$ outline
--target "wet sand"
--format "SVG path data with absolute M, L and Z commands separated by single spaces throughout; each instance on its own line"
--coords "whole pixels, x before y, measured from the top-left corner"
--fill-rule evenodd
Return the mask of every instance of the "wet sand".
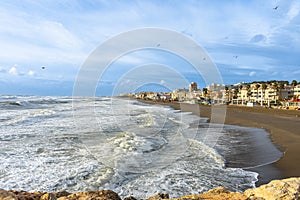
M 214 118 L 216 123 L 221 122 L 225 120 L 225 124 L 259 128 L 265 129 L 269 134 L 272 141 L 283 153 L 282 158 L 276 162 L 271 164 L 256 168 L 248 169 L 259 173 L 259 180 L 256 185 L 260 185 L 271 181 L 269 180 L 292 177 L 300 177 L 300 111 L 294 110 L 285 110 L 271 109 L 259 107 L 226 106 L 210 106 L 187 104 L 167 102 L 158 102 L 139 100 L 145 103 L 154 104 L 160 104 L 173 107 L 174 109 L 191 112 L 199 116 L 211 119 L 212 108 L 213 108 Z M 224 114 L 224 110 L 227 113 L 223 119 Z

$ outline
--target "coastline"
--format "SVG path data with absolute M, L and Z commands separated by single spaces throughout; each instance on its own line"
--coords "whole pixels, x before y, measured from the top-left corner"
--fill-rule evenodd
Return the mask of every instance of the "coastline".
M 300 167 L 300 161 L 298 153 L 300 153 L 300 111 L 292 110 L 282 110 L 270 109 L 259 107 L 245 107 L 228 105 L 230 106 L 226 106 L 226 111 L 225 124 L 230 125 L 234 125 L 246 127 L 260 128 L 266 130 L 269 134 L 269 136 L 274 145 L 283 153 L 283 156 L 276 162 L 266 165 L 254 168 L 247 168 L 247 170 L 253 171 L 259 173 L 259 179 L 256 183 L 257 186 L 267 183 L 272 180 L 293 177 L 300 177 L 299 165 Z M 138 101 L 149 104 L 158 104 L 172 107 L 173 109 L 190 112 L 201 117 L 210 118 L 211 112 L 211 106 L 192 104 L 184 104 L 176 102 L 156 102 L 149 100 L 145 100 L 137 99 Z
M 268 200 L 281 199 L 290 200 L 299 199 L 300 183 L 300 178 L 290 178 L 288 179 L 278 180 L 274 180 L 267 184 L 261 186 L 257 188 L 248 189 L 242 193 L 238 192 L 234 192 L 230 191 L 223 187 L 217 187 L 203 193 L 197 194 L 192 194 L 175 198 L 169 198 L 169 194 L 163 193 L 157 193 L 142 199 L 149 200 L 193 200 L 208 199 L 212 200 L 229 199 L 243 200 L 256 199 Z M 71 193 L 64 191 L 53 192 L 49 193 L 45 192 L 32 192 L 9 190 L 10 191 L 0 189 L 0 199 L 6 200 L 10 199 L 14 200 L 19 199 L 62 200 L 77 200 L 88 199 L 111 200 L 122 200 L 119 195 L 115 192 L 110 190 L 101 190 L 81 192 Z M 122 199 L 125 200 L 139 200 L 132 196 L 128 196 Z

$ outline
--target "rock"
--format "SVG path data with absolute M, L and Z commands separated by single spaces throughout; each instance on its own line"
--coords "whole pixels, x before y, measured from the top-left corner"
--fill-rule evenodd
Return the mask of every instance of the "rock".
M 70 195 L 72 193 L 70 193 L 66 191 L 59 191 L 57 192 L 53 192 L 52 194 L 57 198 L 58 198 Z
M 295 200 L 300 199 L 300 178 L 287 178 L 289 179 L 278 180 L 274 180 L 269 183 L 265 185 L 259 186 L 261 187 L 246 190 L 244 193 L 249 199 L 256 198 L 262 198 L 265 200 Z
M 0 189 L 0 200 L 18 200 L 17 196 L 13 193 L 2 189 Z
M 45 193 L 41 192 L 31 192 L 21 191 L 11 190 L 8 192 L 14 193 L 12 194 L 16 195 L 17 199 L 20 200 L 40 200 L 40 197 Z
M 47 193 L 43 195 L 40 197 L 40 200 L 57 200 L 57 198 L 54 194 L 50 193 Z
M 71 195 L 61 197 L 56 200 L 121 200 L 121 199 L 118 195 L 118 194 L 110 190 L 101 190 L 99 191 L 94 191 L 82 192 L 78 192 L 74 194 L 69 194 Z
M 223 200 L 300 200 L 300 178 L 288 178 L 290 179 L 276 180 L 272 181 L 269 183 L 256 188 L 246 190 L 243 194 L 238 192 L 233 192 L 229 191 L 222 187 L 215 188 L 201 194 L 194 194 L 172 199 L 175 200 L 218 200 L 222 199 Z M 7 191 L 0 188 L 0 200 L 121 200 L 121 198 L 114 192 L 110 190 L 91 191 L 85 192 L 79 192 L 72 194 L 65 191 L 54 192 L 52 193 L 34 192 L 32 193 L 24 191 L 17 191 L 13 190 Z M 170 199 L 168 194 L 163 194 L 159 193 L 150 197 L 146 200 L 166 200 Z M 131 196 L 124 199 L 125 200 L 138 200 Z
M 240 193 L 236 192 L 231 192 L 222 187 L 217 187 L 219 188 L 215 188 L 201 194 L 196 194 L 185 196 L 179 198 L 173 199 L 176 200 L 201 200 L 205 199 L 214 200 L 246 200 L 247 198 L 246 196 Z
M 231 192 L 227 190 L 223 187 L 216 187 L 218 188 L 214 188 L 208 191 L 209 192 L 202 193 L 205 194 L 211 194 L 215 195 L 224 194 L 228 194 Z
M 169 199 L 169 195 L 167 194 L 157 193 L 159 194 L 156 194 L 148 198 L 147 200 L 160 200 Z

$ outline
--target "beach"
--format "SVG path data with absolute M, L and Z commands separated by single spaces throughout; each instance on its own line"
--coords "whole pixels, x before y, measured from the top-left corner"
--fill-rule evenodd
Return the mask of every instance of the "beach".
M 256 185 L 265 184 L 271 180 L 276 179 L 292 177 L 300 177 L 300 169 L 299 171 L 300 161 L 299 157 L 300 149 L 300 111 L 294 110 L 287 110 L 271 109 L 260 107 L 254 107 L 234 106 L 230 105 L 228 106 L 213 106 L 217 111 L 218 107 L 222 109 L 226 108 L 225 124 L 265 129 L 270 134 L 270 138 L 275 145 L 283 152 L 283 156 L 277 161 L 271 164 L 250 169 L 248 169 L 259 173 L 259 180 Z M 196 104 L 186 104 L 175 102 L 158 102 L 142 100 L 138 100 L 142 102 L 152 104 L 160 104 L 170 106 L 175 109 L 187 112 L 192 112 L 201 117 L 210 118 L 211 114 L 211 106 L 200 105 Z

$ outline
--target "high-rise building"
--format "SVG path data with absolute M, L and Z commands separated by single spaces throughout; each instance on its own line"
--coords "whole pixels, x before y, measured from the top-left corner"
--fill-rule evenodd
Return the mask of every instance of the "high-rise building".
M 191 82 L 191 84 L 189 84 L 189 92 L 197 91 L 198 90 L 197 87 L 197 83 L 195 82 Z

